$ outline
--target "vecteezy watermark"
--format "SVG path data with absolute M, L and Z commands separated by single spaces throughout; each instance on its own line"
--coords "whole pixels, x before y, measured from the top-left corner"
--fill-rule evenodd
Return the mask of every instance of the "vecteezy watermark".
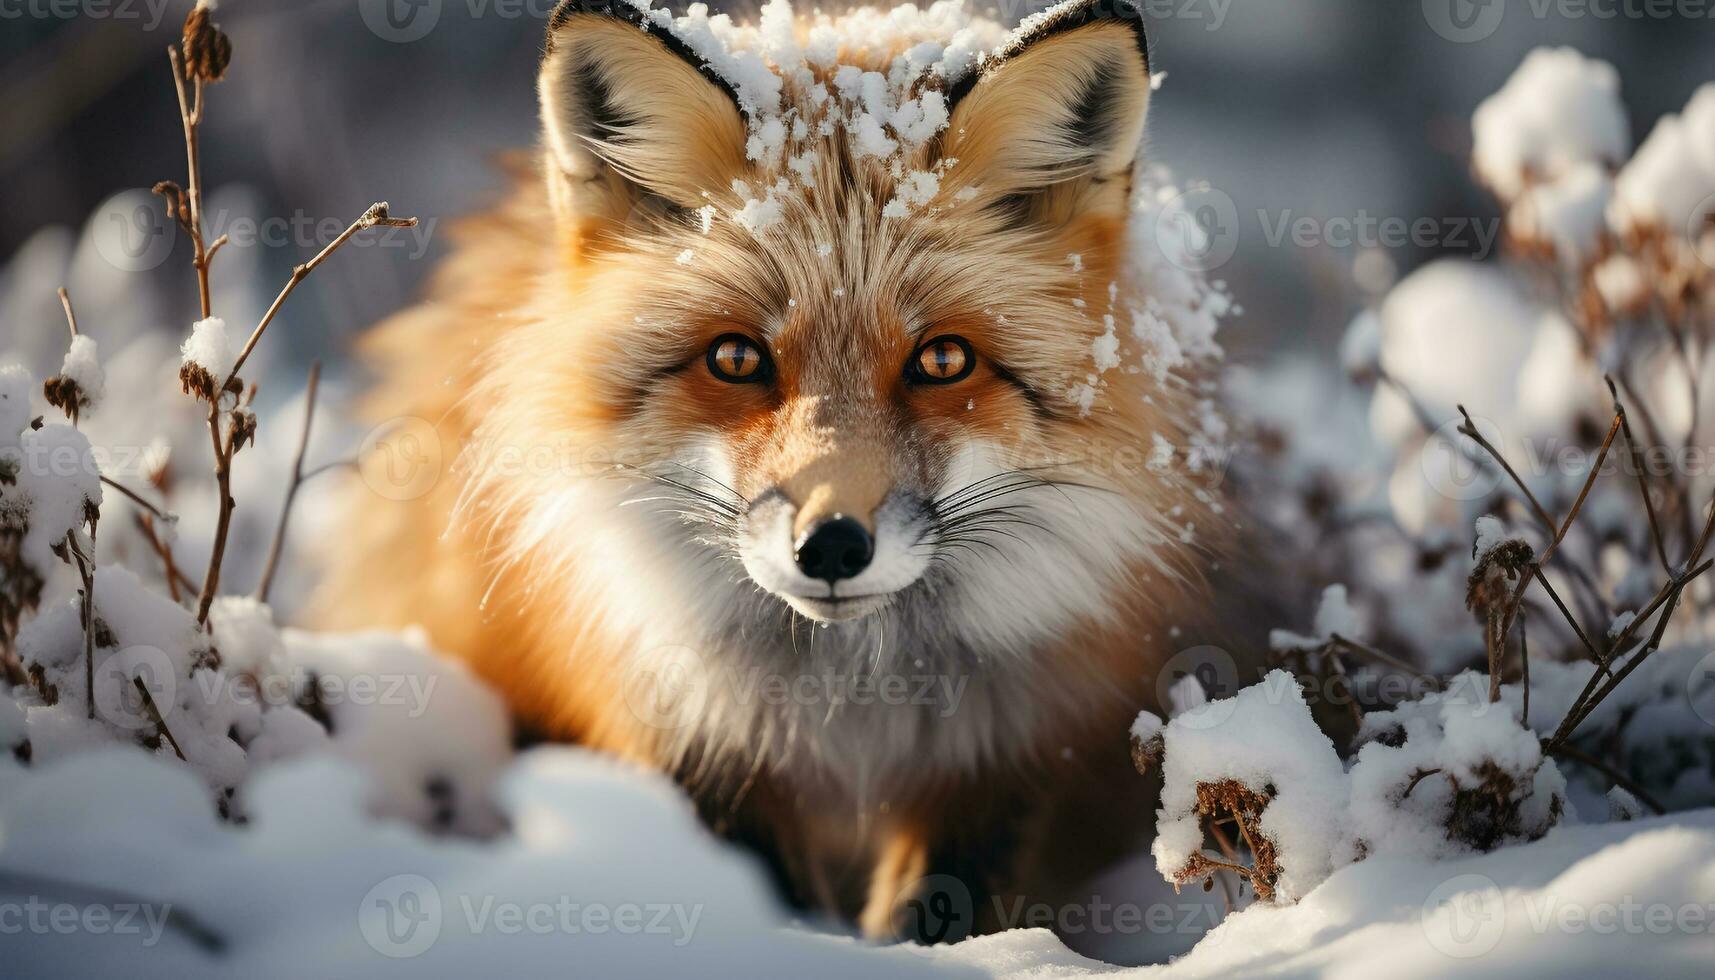
M 1420 923 L 1429 944 L 1444 955 L 1462 959 L 1480 957 L 1492 951 L 1500 942 L 1506 930 L 1507 916 L 1505 897 L 1492 879 L 1479 874 L 1465 874 L 1448 879 L 1433 889 L 1423 902 L 1420 913 Z
M 1209 185 L 1194 185 L 1163 204 L 1154 215 L 1154 236 L 1160 253 L 1175 265 L 1192 272 L 1209 273 L 1225 265 L 1236 255 L 1240 237 L 1240 222 L 1236 204 L 1231 196 Z
M 1290 208 L 1276 209 L 1263 208 L 1242 214 L 1230 194 L 1208 185 L 1195 185 L 1159 205 L 1152 216 L 1155 244 L 1164 258 L 1185 270 L 1208 274 L 1227 264 L 1236 254 L 1253 218 L 1260 230 L 1262 243 L 1269 248 L 1327 249 L 1371 252 L 1416 249 L 1459 252 L 1479 260 L 1494 254 L 1503 230 L 1502 219 L 1465 216 L 1408 216 L 1380 214 L 1363 208 L 1350 215 L 1309 215 Z
M 1176 902 L 1141 903 L 1129 900 L 1110 901 L 1097 894 L 1076 902 L 1050 903 L 997 895 L 991 898 L 996 919 L 1004 929 L 1051 929 L 1063 936 L 1106 935 L 1203 936 L 1221 922 L 1222 914 L 1217 903 L 1197 901 L 1188 894 Z
M 1378 215 L 1363 209 L 1350 216 L 1317 217 L 1299 214 L 1292 209 L 1283 209 L 1272 214 L 1264 209 L 1257 212 L 1268 248 L 1279 248 L 1286 245 L 1299 248 L 1364 249 L 1400 250 L 1407 248 L 1456 250 L 1469 253 L 1471 258 L 1481 260 L 1492 254 L 1502 232 L 1502 220 L 1498 217 L 1485 219 L 1455 216 L 1412 218 Z
M 140 272 L 157 268 L 169 258 L 180 229 L 168 215 L 160 198 L 144 190 L 129 190 L 118 193 L 99 206 L 88 227 L 99 255 L 119 271 Z M 311 215 L 299 210 L 287 215 L 256 216 L 219 207 L 201 213 L 205 241 L 226 240 L 222 248 L 290 248 L 307 253 L 318 251 L 335 241 L 349 226 L 349 219 Z M 371 229 L 350 239 L 346 247 L 402 250 L 407 259 L 415 261 L 426 255 L 434 237 L 437 219 L 430 216 L 410 226 L 396 225 Z
M 1473 501 L 1483 499 L 1495 492 L 1504 477 L 1500 468 L 1490 464 L 1479 444 L 1462 430 L 1463 421 L 1451 420 L 1441 426 L 1424 441 L 1419 451 L 1419 466 L 1424 478 L 1435 492 L 1447 499 L 1457 501 Z M 1485 418 L 1477 417 L 1473 419 L 1477 433 L 1492 445 L 1500 445 L 1501 431 L 1495 423 Z
M 433 423 L 414 417 L 396 417 L 373 427 L 364 437 L 357 456 L 357 469 L 365 485 L 378 496 L 395 501 L 415 500 L 429 493 L 440 481 L 445 465 L 441 441 Z
M 154 31 L 163 21 L 170 0 L 0 0 L 0 20 L 45 19 L 70 20 L 78 19 L 118 21 L 141 24 L 144 31 Z
M 804 706 L 828 713 L 846 707 L 890 706 L 922 708 L 941 720 L 957 713 L 970 679 L 968 675 L 922 671 L 912 673 L 815 671 L 786 672 L 736 663 L 716 665 L 713 658 L 690 647 L 671 645 L 650 649 L 633 660 L 622 681 L 621 694 L 634 717 L 652 727 L 669 731 L 693 724 L 714 704 L 741 708 Z
M 398 874 L 380 881 L 364 895 L 357 910 L 358 928 L 371 949 L 391 958 L 414 958 L 430 950 L 448 927 L 461 925 L 468 935 L 555 935 L 578 936 L 613 935 L 655 937 L 681 948 L 693 939 L 704 908 L 703 904 L 628 902 L 583 902 L 566 895 L 526 902 L 513 901 L 491 893 L 460 892 L 448 902 L 434 883 L 420 874 Z
M 1715 20 L 1715 0 L 1421 0 L 1425 19 L 1437 35 L 1456 43 L 1472 43 L 1488 39 L 1498 31 L 1507 17 L 1515 12 L 1538 21 L 1554 19 L 1610 21 L 1621 20 Z
M 1715 474 L 1715 445 L 1638 443 L 1635 452 L 1609 451 L 1604 458 L 1597 448 L 1556 436 L 1507 438 L 1499 425 L 1491 419 L 1474 415 L 1470 421 L 1485 442 L 1506 452 L 1509 463 L 1522 478 L 1552 478 L 1559 481 L 1584 480 L 1600 460 L 1599 476 L 1633 478 L 1641 476 L 1649 480 L 1698 480 Z M 1463 420 L 1455 418 L 1440 425 L 1418 448 L 1418 461 L 1423 477 L 1437 494 L 1454 501 L 1482 500 L 1495 492 L 1506 478 L 1505 470 L 1479 442 L 1468 434 Z
M 63 936 L 83 935 L 137 937 L 141 948 L 152 948 L 159 942 L 172 911 L 171 905 L 132 901 L 76 902 L 30 895 L 23 898 L 0 901 L 0 936 L 34 935 Z

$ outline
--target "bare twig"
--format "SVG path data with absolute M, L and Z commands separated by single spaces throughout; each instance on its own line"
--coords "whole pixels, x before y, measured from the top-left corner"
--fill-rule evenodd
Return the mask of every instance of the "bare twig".
M 373 204 L 344 231 L 307 262 L 294 268 L 293 272 L 240 351 L 226 381 L 230 383 L 236 377 L 262 335 L 286 300 L 299 283 L 358 232 L 373 227 L 413 227 L 419 222 L 416 217 L 391 218 L 386 201 Z
M 171 546 L 161 539 L 156 531 L 154 523 L 155 519 L 151 514 L 140 513 L 136 515 L 139 528 L 151 546 L 163 563 L 163 573 L 166 580 L 170 597 L 176 602 L 182 602 L 184 593 L 195 593 L 197 588 L 177 566 Z
M 1654 545 L 1663 570 L 1672 575 L 1672 568 L 1668 558 L 1661 528 L 1644 471 L 1644 461 L 1642 453 L 1632 435 L 1630 424 L 1613 378 L 1609 377 L 1607 382 L 1614 399 L 1615 410 L 1621 421 L 1621 426 L 1648 519 Z
M 279 519 L 269 550 L 261 579 L 256 591 L 256 598 L 263 603 L 267 602 L 284 546 L 294 500 L 305 478 L 303 464 L 309 441 L 315 411 L 321 368 L 320 361 L 312 362 L 307 383 L 304 420 L 292 467 L 292 476 L 286 492 Z
M 1665 814 L 1668 810 L 1643 787 L 1617 767 L 1603 761 L 1570 745 L 1561 745 L 1545 749 L 1555 755 L 1594 769 L 1604 774 L 1615 784 L 1629 793 L 1648 806 L 1658 814 Z
M 79 337 L 79 329 L 68 290 L 64 287 L 60 287 L 57 292 L 62 305 L 70 333 L 73 338 Z
M 1528 626 L 1526 614 L 1521 610 L 1519 622 L 1520 636 L 1520 656 L 1522 697 L 1521 726 L 1529 728 L 1530 696 L 1530 658 L 1528 642 Z
M 117 491 L 140 508 L 160 520 L 167 520 L 171 519 L 165 512 L 136 493 L 113 479 L 104 475 L 99 478 L 101 483 Z
M 132 682 L 141 695 L 143 703 L 158 730 L 167 740 L 181 761 L 188 761 L 181 747 L 165 722 L 164 718 L 147 686 L 141 677 L 133 677 Z
M 94 720 L 96 711 L 93 658 L 95 630 L 94 586 L 94 557 L 84 555 L 77 543 L 75 529 L 67 532 L 65 540 L 68 551 L 72 556 L 82 584 L 80 616 L 84 637 L 84 643 L 87 704 L 87 719 Z M 95 521 L 93 516 L 90 521 L 90 533 L 92 548 L 95 540 Z
M 1334 632 L 1330 637 L 1331 642 L 1347 652 L 1370 659 L 1432 685 L 1439 689 L 1441 683 L 1438 678 L 1421 672 L 1401 659 L 1376 648 Z
M 309 261 L 296 267 L 286 283 L 247 340 L 226 379 L 216 388 L 214 398 L 210 401 L 207 419 L 216 462 L 216 478 L 219 500 L 214 540 L 198 603 L 198 623 L 204 625 L 217 590 L 235 502 L 230 492 L 230 468 L 235 449 L 230 435 L 223 440 L 220 431 L 220 401 L 222 392 L 231 387 L 244 363 L 284 303 L 302 280 L 358 232 L 375 226 L 410 227 L 417 223 L 417 218 L 391 218 L 385 202 L 377 202 Z
M 1459 426 L 1458 431 L 1471 439 L 1487 452 L 1502 468 L 1521 492 L 1530 505 L 1535 515 L 1550 535 L 1556 533 L 1556 523 L 1549 512 L 1500 451 L 1483 436 L 1464 405 L 1458 405 L 1458 411 L 1465 421 Z

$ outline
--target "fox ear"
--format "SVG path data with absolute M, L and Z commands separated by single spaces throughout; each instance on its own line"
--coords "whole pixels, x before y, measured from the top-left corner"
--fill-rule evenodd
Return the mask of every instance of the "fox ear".
M 1152 92 L 1145 29 L 1136 6 L 1093 0 L 1059 6 L 1023 30 L 947 93 L 952 109 L 944 156 L 957 160 L 952 172 L 956 184 L 972 187 L 983 205 L 1026 217 L 1063 221 L 1091 210 L 1124 209 Z
M 641 201 L 655 197 L 680 208 L 701 206 L 703 191 L 725 188 L 743 169 L 746 130 L 733 90 L 684 44 L 629 3 L 604 0 L 562 0 L 551 20 L 538 85 L 550 183 L 556 205 L 577 219 L 624 220 Z

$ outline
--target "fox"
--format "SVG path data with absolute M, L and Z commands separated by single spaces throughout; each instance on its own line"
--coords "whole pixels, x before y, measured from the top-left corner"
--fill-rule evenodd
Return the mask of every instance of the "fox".
M 406 494 L 355 489 L 315 614 L 328 627 L 414 626 L 496 688 L 530 737 L 581 745 L 677 780 L 713 832 L 756 853 L 789 904 L 877 939 L 940 940 L 998 928 L 992 896 L 1065 896 L 1141 843 L 1151 823 L 1148 790 L 1131 765 L 1126 733 L 1140 708 L 1156 703 L 1160 667 L 1210 621 L 1211 572 L 1229 545 L 1231 514 L 1159 457 L 1160 434 L 1192 431 L 1207 387 L 1195 371 L 1095 370 L 1115 302 L 1139 301 L 1128 231 L 1153 85 L 1147 32 L 1135 10 L 1090 0 L 1060 4 L 1011 31 L 943 2 L 903 30 L 872 29 L 901 16 L 867 9 L 799 18 L 780 0 L 763 7 L 757 54 L 716 43 L 746 28 L 697 7 L 680 19 L 644 1 L 564 0 L 550 16 L 537 84 L 542 142 L 517 165 L 504 202 L 465 219 L 422 300 L 369 331 L 361 350 L 378 377 L 362 411 L 394 423 L 377 458 L 432 458 L 431 476 Z

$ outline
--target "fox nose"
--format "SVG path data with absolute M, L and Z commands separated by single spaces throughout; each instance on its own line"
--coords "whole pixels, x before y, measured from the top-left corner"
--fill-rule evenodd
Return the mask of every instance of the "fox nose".
M 814 525 L 801 537 L 795 551 L 795 560 L 800 570 L 809 577 L 827 581 L 831 586 L 838 581 L 855 577 L 868 566 L 873 556 L 874 542 L 868 530 L 857 520 L 837 514 Z

